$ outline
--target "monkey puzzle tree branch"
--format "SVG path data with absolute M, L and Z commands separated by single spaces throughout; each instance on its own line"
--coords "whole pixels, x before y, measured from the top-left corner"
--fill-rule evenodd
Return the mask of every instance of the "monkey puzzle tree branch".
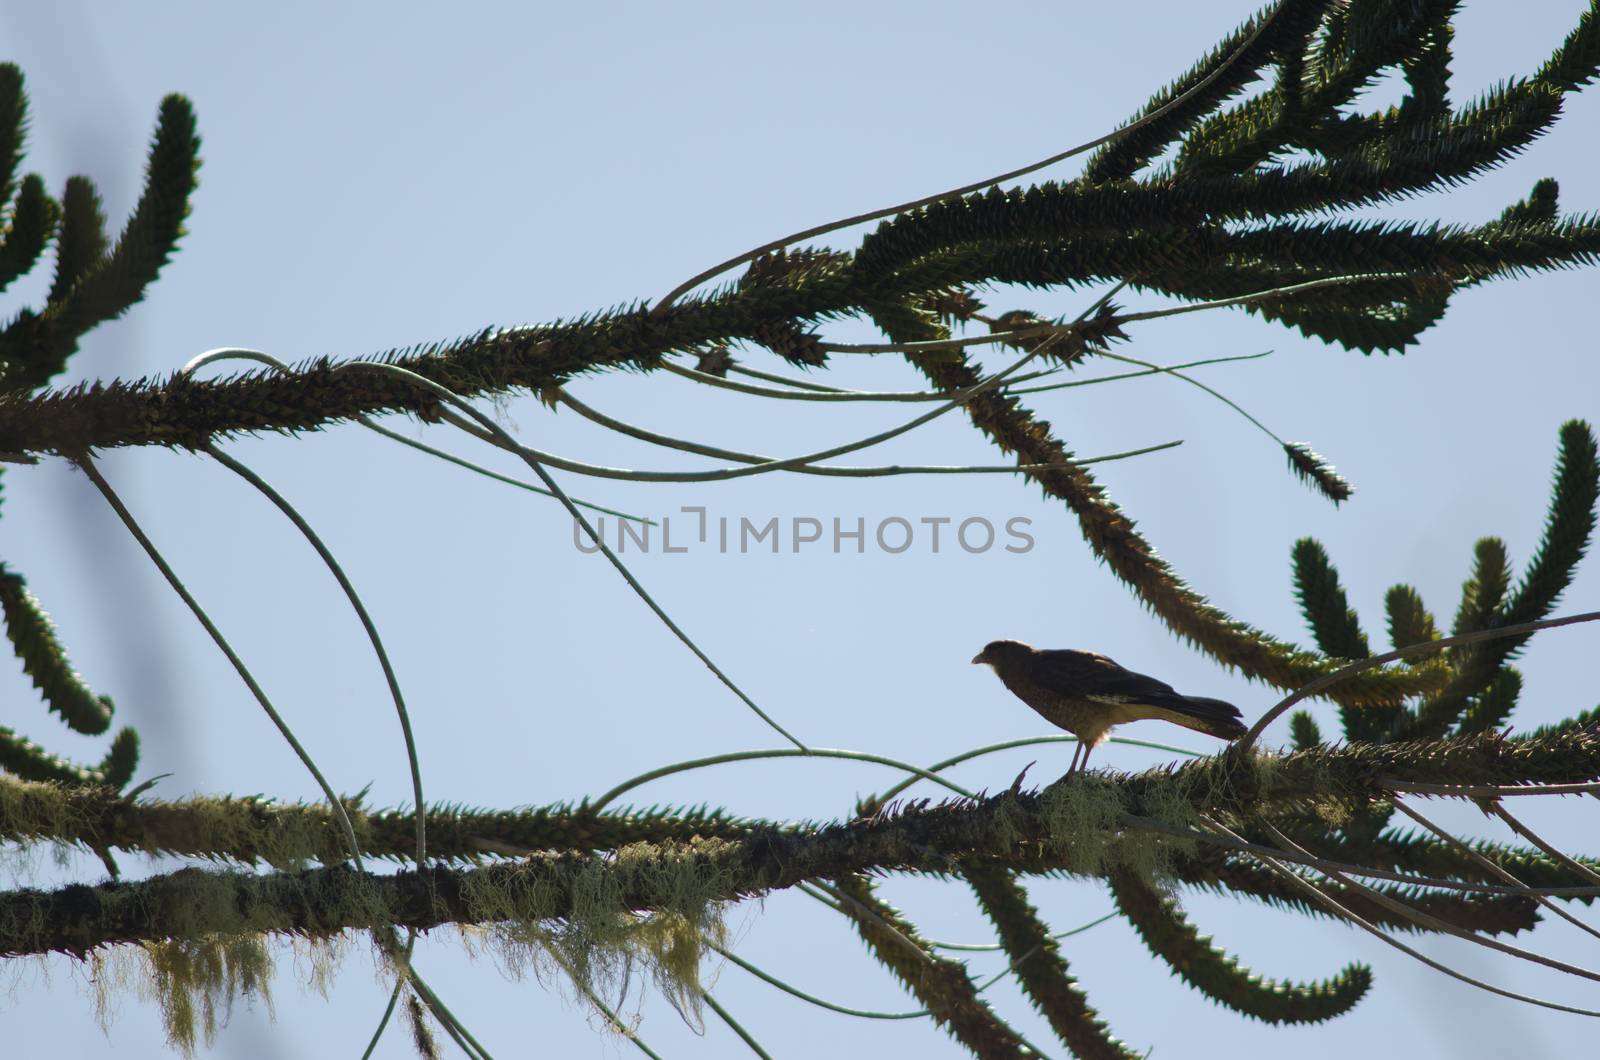
M 1059 946 L 1011 873 L 1002 868 L 984 866 L 969 868 L 964 874 L 996 930 L 1001 944 L 1013 961 L 1012 967 L 1034 1007 L 1049 1021 L 1058 1038 L 1081 1060 L 1128 1060 L 1139 1055 L 1112 1035 L 1068 970 Z
M 1039 1055 L 980 998 L 964 964 L 941 956 L 917 935 L 915 927 L 875 895 L 871 882 L 865 875 L 853 874 L 836 879 L 835 887 L 846 900 L 840 906 L 876 956 L 926 1008 L 932 1018 L 980 1058 L 1033 1057 Z
M 1179 880 L 1230 888 L 1229 863 L 1194 859 L 1192 840 L 1122 828 L 1129 816 L 1193 817 L 1194 811 L 1247 816 L 1264 802 L 1289 805 L 1384 796 L 1379 778 L 1398 775 L 1422 782 L 1442 776 L 1507 784 L 1588 779 L 1600 774 L 1600 734 L 1579 728 L 1521 742 L 1481 736 L 1416 744 L 1350 747 L 1244 761 L 1228 755 L 1139 774 L 1077 776 L 1037 792 L 909 806 L 892 813 L 811 828 L 688 818 L 676 824 L 683 831 L 743 828 L 743 835 L 629 842 L 600 857 L 584 849 L 538 853 L 514 864 L 368 877 L 340 867 L 276 874 L 183 872 L 148 882 L 0 895 L 0 952 L 82 951 L 100 944 L 168 937 L 177 932 L 273 931 L 317 934 L 387 922 L 416 929 L 489 917 L 467 898 L 490 894 L 507 917 L 557 918 L 570 914 L 573 890 L 602 882 L 623 909 L 654 910 L 689 892 L 706 901 L 729 901 L 794 885 L 870 871 L 958 872 L 973 864 L 1099 875 L 1131 859 L 1165 858 Z M 306 818 L 291 827 L 263 812 L 252 836 L 248 824 L 262 808 L 243 800 L 221 802 L 203 820 L 195 808 L 98 804 L 86 792 L 13 782 L 8 787 L 6 833 L 19 839 L 60 838 L 105 848 L 136 840 L 100 830 L 119 821 L 165 831 L 163 838 L 137 840 L 144 849 L 181 849 L 214 857 L 339 856 L 338 831 L 326 809 L 291 809 Z M 595 840 L 627 836 L 631 815 L 609 822 L 580 810 L 545 814 L 546 823 L 562 819 L 569 842 L 587 826 Z M 219 815 L 230 812 L 243 829 L 235 844 L 183 841 L 184 823 L 195 837 L 225 833 Z M 383 824 L 396 858 L 411 850 L 410 822 L 402 815 Z M 442 813 L 434 850 L 447 856 L 468 829 Z M 635 833 L 672 831 L 660 818 L 644 815 Z M 287 839 L 297 827 L 310 848 L 301 855 Z M 536 893 L 544 903 L 535 916 L 528 904 Z
M 1133 872 L 1119 868 L 1110 875 L 1111 890 L 1120 912 L 1132 923 L 1152 953 L 1168 962 L 1174 972 L 1206 995 L 1233 1010 L 1270 1023 L 1314 1023 L 1333 1018 L 1351 1009 L 1372 986 L 1371 968 L 1353 963 L 1329 980 L 1304 985 L 1271 980 L 1242 968 L 1238 961 L 1216 947 L 1187 921 L 1176 902 Z
M 1600 728 L 1573 726 L 1522 739 L 1480 733 L 1439 741 L 1319 748 L 1280 756 L 1223 754 L 1133 774 L 1102 772 L 1040 790 L 972 800 L 910 804 L 891 814 L 826 825 L 743 819 L 705 810 L 595 811 L 567 804 L 508 811 L 478 811 L 448 806 L 431 807 L 428 816 L 430 857 L 463 861 L 513 848 L 524 850 L 597 850 L 699 837 L 792 845 L 864 842 L 861 866 L 945 872 L 941 857 L 984 855 L 1015 859 L 1017 844 L 1050 843 L 1060 829 L 1059 815 L 1077 799 L 1103 800 L 1102 824 L 1113 824 L 1118 813 L 1168 820 L 1192 810 L 1246 816 L 1272 806 L 1290 810 L 1324 801 L 1358 804 L 1391 797 L 1390 779 L 1413 783 L 1514 785 L 1579 783 L 1600 779 Z M 321 804 L 274 803 L 248 798 L 200 797 L 174 802 L 125 798 L 112 789 L 0 778 L 0 841 L 50 840 L 112 848 L 290 866 L 309 861 L 336 862 L 344 859 L 335 816 Z M 369 811 L 345 803 L 363 852 L 376 857 L 409 857 L 414 847 L 415 816 L 406 810 Z M 1374 848 L 1373 857 L 1414 868 L 1423 863 L 1464 879 L 1482 879 L 1461 860 L 1427 842 L 1395 840 Z M 1533 873 L 1523 853 L 1485 846 L 1519 873 Z

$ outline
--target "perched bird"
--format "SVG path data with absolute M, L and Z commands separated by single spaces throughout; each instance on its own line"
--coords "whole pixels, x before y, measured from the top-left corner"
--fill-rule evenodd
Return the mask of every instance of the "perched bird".
M 1077 736 L 1079 741 L 1068 774 L 1084 767 L 1091 750 L 1106 739 L 1112 726 L 1146 718 L 1164 720 L 1231 741 L 1247 732 L 1237 707 L 1217 699 L 1182 695 L 1160 680 L 1124 669 L 1108 657 L 1090 652 L 1071 650 L 1041 650 L 1011 639 L 990 642 L 971 662 L 990 666 L 1008 689 L 1047 720 Z

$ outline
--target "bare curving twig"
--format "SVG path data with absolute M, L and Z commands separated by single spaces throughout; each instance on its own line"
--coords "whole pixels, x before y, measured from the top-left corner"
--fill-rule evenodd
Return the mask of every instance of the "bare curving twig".
M 775 458 L 737 451 L 664 435 L 607 416 L 575 398 L 564 387 L 556 390 L 556 400 L 593 422 L 623 435 L 678 451 L 741 462 L 752 465 L 772 465 L 785 462 Z M 892 465 L 869 467 L 843 467 L 835 465 L 800 464 L 782 469 L 796 473 L 837 477 L 882 477 L 906 474 L 960 474 L 1015 473 L 1064 465 Z M 1178 446 L 1182 441 L 1173 441 L 1122 452 L 1077 459 L 1069 462 L 1076 466 L 1112 461 L 1151 453 Z M 607 472 L 606 477 L 620 477 L 592 465 L 582 465 L 591 473 Z M 574 462 L 562 461 L 561 465 L 572 471 L 581 466 Z M 735 476 L 719 473 L 719 477 L 727 478 Z
M 1520 879 L 1472 847 L 1433 822 L 1402 800 L 1393 801 L 1394 807 L 1461 852 L 1492 875 L 1510 884 L 1521 887 L 1525 886 Z M 1600 931 L 1590 925 L 1544 895 L 1531 894 L 1538 905 L 1600 940 Z
M 495 438 L 497 445 L 518 453 L 568 510 L 570 514 L 634 591 L 678 639 L 727 687 L 765 723 L 801 750 L 806 750 L 806 746 L 769 715 L 721 670 L 711 659 L 670 617 L 643 587 L 611 549 L 537 459 L 531 456 L 501 427 L 446 387 L 397 365 L 379 362 L 356 361 L 341 365 L 340 371 L 367 370 L 393 375 L 432 393 L 436 397 L 464 412 Z

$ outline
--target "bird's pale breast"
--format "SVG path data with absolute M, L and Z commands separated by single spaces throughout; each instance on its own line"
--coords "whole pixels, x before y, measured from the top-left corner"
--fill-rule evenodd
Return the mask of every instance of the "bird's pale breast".
M 1089 746 L 1098 745 L 1115 725 L 1138 719 L 1140 715 L 1136 708 L 1060 694 L 1021 677 L 1009 677 L 1002 674 L 1002 681 L 1010 690 L 1049 722 L 1072 733 Z

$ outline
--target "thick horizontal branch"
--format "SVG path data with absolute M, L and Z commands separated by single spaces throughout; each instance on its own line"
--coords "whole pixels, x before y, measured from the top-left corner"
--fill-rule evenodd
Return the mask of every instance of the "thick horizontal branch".
M 338 818 L 326 804 L 286 802 L 252 798 L 200 796 L 174 801 L 143 799 L 131 801 L 111 788 L 25 781 L 0 775 L 0 841 L 23 843 L 44 840 L 147 853 L 262 863 L 283 869 L 298 868 L 309 862 L 340 863 L 349 857 Z M 638 842 L 743 837 L 758 829 L 791 830 L 784 826 L 745 821 L 714 812 L 674 809 L 635 811 L 623 808 L 599 814 L 566 804 L 510 810 L 478 810 L 449 805 L 430 806 L 426 816 L 428 856 L 435 861 L 466 861 L 488 854 L 556 849 L 605 851 Z M 364 855 L 407 860 L 415 854 L 416 814 L 404 809 L 368 811 L 349 801 L 344 804 Z
M 341 372 L 336 361 L 323 357 L 296 365 L 291 373 L 251 372 L 211 382 L 183 377 L 101 383 L 31 396 L 21 393 L 0 396 L 0 453 L 65 453 L 132 445 L 164 445 L 196 450 L 215 437 L 242 432 L 312 430 L 363 415 L 408 411 L 432 418 L 435 403 L 411 385 L 376 373 Z M 467 397 L 519 388 L 542 389 L 594 369 L 654 369 L 665 352 L 748 337 L 762 320 L 843 311 L 835 285 L 811 284 L 805 294 L 781 286 L 763 286 L 682 303 L 655 318 L 636 306 L 571 322 L 482 332 L 456 341 L 394 351 L 377 358 L 404 367 Z
M 1009 792 L 984 799 L 910 804 L 866 818 L 811 828 L 726 822 L 749 831 L 733 838 L 670 839 L 625 845 L 599 856 L 584 850 L 536 853 L 517 863 L 465 869 L 445 867 L 373 877 L 339 867 L 265 875 L 187 870 L 148 881 L 0 894 L 0 953 L 82 952 L 100 945 L 207 933 L 272 932 L 317 935 L 386 923 L 419 929 L 488 920 L 561 918 L 572 914 L 575 895 L 612 894 L 619 910 L 667 909 L 688 893 L 703 902 L 738 900 L 800 883 L 862 872 L 906 871 L 948 873 L 976 864 L 1101 876 L 1122 863 L 1165 861 L 1180 880 L 1227 887 L 1226 877 L 1192 860 L 1193 840 L 1123 827 L 1132 814 L 1186 825 L 1196 810 L 1246 816 L 1266 804 L 1281 807 L 1324 800 L 1381 798 L 1380 776 L 1404 775 L 1422 780 L 1444 775 L 1506 783 L 1584 779 L 1600 774 L 1600 735 L 1579 728 L 1519 742 L 1480 736 L 1451 741 L 1302 752 L 1282 758 L 1221 756 L 1134 775 L 1079 774 L 1036 792 Z M 570 811 L 568 829 L 582 828 L 586 816 L 596 838 L 612 823 L 581 808 Z M 398 856 L 407 850 L 412 837 L 402 818 L 384 823 Z M 339 848 L 327 815 L 310 829 L 329 853 Z M 46 830 L 10 822 L 7 831 L 20 838 L 40 838 Z M 57 836 L 105 847 L 113 837 L 59 832 Z M 259 837 L 236 851 L 260 857 L 272 846 Z M 226 856 L 230 838 L 219 827 L 212 856 Z M 170 805 L 149 808 L 154 819 L 179 811 Z M 28 794 L 62 789 L 28 784 Z M 39 807 L 10 795 L 6 804 Z M 251 813 L 264 808 L 237 802 Z
M 1169 819 L 1178 805 L 1210 813 L 1238 814 L 1326 799 L 1360 802 L 1390 796 L 1389 781 L 1516 786 L 1586 782 L 1600 777 L 1600 730 L 1574 727 L 1516 740 L 1481 734 L 1440 741 L 1319 748 L 1285 756 L 1229 753 L 1134 774 L 1093 772 L 1077 787 L 1058 783 L 1036 793 L 1020 792 L 1013 801 L 1025 822 L 1018 826 L 1035 840 L 1050 833 L 1045 803 L 1079 790 L 1084 796 L 1108 794 L 1116 812 Z M 227 859 L 292 869 L 310 861 L 336 863 L 347 858 L 336 817 L 326 805 L 201 796 L 177 801 L 127 798 L 112 789 L 0 778 L 0 842 L 56 841 L 148 853 Z M 427 812 L 429 856 L 449 862 L 537 850 L 612 850 L 632 843 L 825 835 L 837 828 L 871 831 L 884 826 L 885 818 L 827 826 L 734 817 L 718 811 L 668 809 L 591 811 L 580 803 L 501 811 L 436 805 Z M 408 859 L 415 848 L 415 814 L 401 809 L 367 811 L 345 803 L 364 855 Z M 892 817 L 899 828 L 932 815 L 978 813 L 992 801 L 915 804 Z M 955 857 L 971 852 L 965 848 L 946 848 Z

